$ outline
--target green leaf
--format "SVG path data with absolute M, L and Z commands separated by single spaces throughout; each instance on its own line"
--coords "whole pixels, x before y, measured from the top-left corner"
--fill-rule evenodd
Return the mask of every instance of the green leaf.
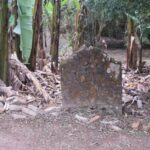
M 53 11 L 53 6 L 51 2 L 50 1 L 46 3 L 45 8 L 45 9 L 49 16 L 51 16 Z
M 79 0 L 73 0 L 73 2 L 77 10 L 80 10 L 80 4 Z
M 12 14 L 9 18 L 9 26 L 13 26 L 15 23 L 15 16 L 13 15 Z
M 61 0 L 61 6 L 63 6 L 67 4 L 68 2 L 68 0 Z
M 128 13 L 125 14 L 130 17 L 134 22 L 135 23 L 140 24 L 140 22 L 139 18 Z
M 28 1 L 23 0 L 19 0 L 17 1 L 18 3 L 18 24 L 14 31 L 18 33 L 19 33 L 19 22 L 20 24 L 20 39 L 21 43 L 20 44 L 20 48 L 22 51 L 24 62 L 24 63 L 28 63 L 28 62 L 30 55 L 32 47 L 33 30 L 32 28 L 33 20 L 33 14 L 34 4 L 34 0 L 26 0 Z
M 146 24 L 145 28 L 148 29 L 150 29 L 150 24 Z

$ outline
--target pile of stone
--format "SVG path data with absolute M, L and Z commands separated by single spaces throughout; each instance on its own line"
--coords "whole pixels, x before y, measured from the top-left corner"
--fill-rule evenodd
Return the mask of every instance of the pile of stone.
M 53 112 L 60 110 L 61 107 L 62 106 L 55 103 L 56 104 L 50 102 L 44 105 L 40 103 L 40 101 L 30 95 L 24 96 L 26 95 L 17 94 L 19 95 L 15 95 L 8 97 L 0 96 L 0 114 L 5 113 L 9 114 L 15 119 L 23 119 L 29 117 L 35 117 L 39 115 L 45 114 L 51 112 L 55 113 Z
M 123 99 L 122 97 L 123 104 L 126 110 L 124 110 L 128 113 L 133 114 L 135 115 L 136 114 L 144 115 L 145 113 L 149 114 L 148 113 L 150 110 L 150 75 L 148 74 L 140 74 L 140 75 L 134 72 L 124 72 L 123 75 Z
M 45 90 L 48 95 L 48 97 L 47 102 L 43 97 L 43 95 L 35 89 L 35 85 L 30 82 L 29 85 L 27 82 L 26 86 L 29 86 L 25 89 L 20 89 L 16 90 L 15 91 L 13 87 L 7 87 L 1 80 L 0 83 L 0 114 L 5 113 L 11 114 L 11 116 L 15 119 L 22 119 L 28 117 L 35 117 L 39 115 L 43 114 L 60 109 L 62 99 L 61 95 L 60 76 L 52 73 L 48 65 L 44 67 L 43 71 L 37 70 L 37 71 L 33 73 L 35 78 L 39 82 L 41 87 L 39 87 Z

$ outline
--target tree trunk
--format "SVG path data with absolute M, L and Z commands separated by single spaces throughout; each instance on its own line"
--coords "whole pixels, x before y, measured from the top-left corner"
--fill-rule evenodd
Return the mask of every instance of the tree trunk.
M 135 37 L 134 24 L 133 20 L 129 17 L 128 18 L 128 25 L 127 23 L 128 27 L 127 25 L 128 33 L 128 40 L 127 55 L 127 69 L 133 69 L 133 70 L 137 69 L 137 50 L 138 48 Z
M 52 58 L 50 59 L 52 59 L 51 68 L 53 72 L 57 72 L 56 71 L 58 67 L 58 56 L 59 46 L 59 42 L 60 26 L 60 12 L 61 4 L 60 0 L 54 0 L 53 3 L 53 10 L 52 23 L 52 27 L 51 42 L 50 53 Z
M 8 68 L 8 1 L 6 0 L 0 0 L 0 78 L 5 82 L 9 81 L 7 80 L 8 78 L 8 70 L 7 72 Z
M 81 2 L 80 10 L 78 10 L 76 15 L 75 18 L 75 28 L 72 45 L 73 45 L 73 50 L 74 52 L 79 50 L 80 47 L 84 44 L 88 46 L 94 46 L 95 44 L 96 28 L 96 21 L 89 21 L 88 23 L 87 19 L 92 20 L 93 16 L 92 15 L 88 15 L 90 14 L 88 9 L 87 8 L 84 4 L 84 3 Z
M 17 34 L 15 34 L 14 37 L 14 42 L 13 40 L 14 44 L 14 51 L 16 51 L 18 58 L 22 63 L 22 53 L 20 49 L 20 36 Z M 15 2 L 13 9 L 13 13 L 15 17 L 15 27 L 17 25 L 18 13 L 17 0 L 14 0 L 14 4 Z
M 84 25 L 82 24 L 82 20 L 83 22 L 81 15 L 82 17 L 81 10 L 78 10 L 75 17 L 75 30 L 73 38 L 73 51 L 77 51 L 84 43 L 84 27 L 83 29 Z
M 40 31 L 40 24 L 42 20 L 41 19 L 41 15 L 42 15 L 40 10 L 42 7 L 41 8 L 42 4 L 42 0 L 37 0 L 35 1 L 35 5 L 34 12 L 35 16 L 33 16 L 33 40 L 31 54 L 30 56 L 28 68 L 32 71 L 35 71 L 36 67 L 36 59 L 37 55 L 38 43 L 38 39 Z
M 143 50 L 142 35 L 140 38 L 140 43 L 139 56 L 139 62 L 138 66 L 139 64 L 138 68 L 140 73 L 142 72 L 143 64 L 142 58 Z
M 80 5 L 81 5 L 79 10 L 77 12 L 75 16 L 75 29 L 73 39 L 73 50 L 74 52 L 78 50 L 79 50 L 80 47 L 84 44 L 85 44 L 85 40 L 87 43 L 88 38 L 86 38 L 86 32 L 88 32 L 88 28 L 86 31 L 87 26 L 86 26 L 87 24 L 85 20 L 86 20 L 87 16 L 87 10 L 86 6 L 83 6 L 85 5 L 81 3 Z M 89 44 L 89 42 L 91 43 L 90 39 L 88 42 Z M 91 39 L 91 35 L 90 33 L 90 37 Z M 91 27 L 90 30 L 92 30 Z
M 38 69 L 41 70 L 42 70 L 45 64 L 45 60 L 46 56 L 44 48 L 43 39 L 43 22 L 40 22 L 39 38 L 39 44 L 38 57 L 39 61 L 38 62 Z M 38 10 L 39 12 L 40 10 L 39 14 L 40 12 L 41 16 L 39 16 L 40 20 L 42 20 L 42 10 L 43 12 L 42 8 L 42 4 Z
M 16 33 L 14 33 L 14 28 L 17 26 L 18 12 L 17 0 L 12 0 L 11 5 L 11 7 L 13 8 L 9 9 L 9 14 L 10 14 L 9 18 L 12 14 L 15 18 L 15 21 L 13 25 L 10 26 L 9 24 L 9 32 L 8 36 L 9 34 L 8 38 L 9 44 L 9 49 L 11 53 L 12 53 L 16 52 L 18 57 L 21 62 L 22 60 L 22 53 L 20 49 L 20 36 Z

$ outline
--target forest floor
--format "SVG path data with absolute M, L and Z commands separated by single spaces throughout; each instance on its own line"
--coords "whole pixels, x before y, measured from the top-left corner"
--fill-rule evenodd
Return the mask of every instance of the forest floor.
M 3 150 L 92 150 L 150 150 L 150 135 L 142 130 L 134 129 L 131 126 L 131 122 L 135 122 L 135 120 L 139 120 L 139 118 L 131 117 L 126 118 L 122 116 L 117 117 L 112 115 L 106 116 L 102 118 L 98 121 L 96 121 L 90 124 L 78 120 L 74 117 L 76 113 L 80 114 L 78 110 L 77 112 L 62 112 L 56 116 L 52 116 L 51 114 L 37 118 L 33 119 L 15 120 L 11 118 L 7 114 L 0 116 L 0 149 Z
M 117 60 L 122 62 L 124 64 L 126 61 L 126 50 L 124 49 L 125 50 L 119 49 L 109 50 L 108 48 L 108 51 L 107 51 L 109 55 Z M 143 61 L 146 61 L 146 64 L 149 65 L 150 65 L 150 57 L 149 59 L 150 55 L 150 50 L 148 49 L 144 49 L 143 56 Z
M 26 117 L 23 115 L 12 117 L 11 112 L 5 113 L 0 114 L 0 150 L 150 150 L 150 110 L 148 109 L 149 103 L 148 104 L 144 102 L 144 106 L 143 105 L 139 112 L 138 111 L 139 115 L 135 114 L 124 114 L 126 115 L 117 114 L 110 110 L 104 111 L 98 108 L 88 108 L 64 109 L 59 106 L 48 110 L 47 113 L 41 113 L 35 116 L 31 112 L 31 117 Z M 108 50 L 108 53 L 113 57 L 124 62 L 125 60 L 125 51 L 121 50 Z M 150 51 L 144 51 L 144 58 L 150 66 L 150 60 L 148 60 L 148 56 L 150 56 Z

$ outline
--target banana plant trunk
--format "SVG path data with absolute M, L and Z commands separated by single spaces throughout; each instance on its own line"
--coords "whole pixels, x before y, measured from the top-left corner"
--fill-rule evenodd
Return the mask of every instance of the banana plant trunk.
M 30 57 L 29 62 L 28 68 L 32 71 L 35 71 L 36 67 L 37 49 L 38 51 L 38 42 L 40 30 L 40 25 L 42 21 L 42 0 L 36 0 L 35 3 L 34 11 L 33 22 L 33 37 L 32 48 Z
M 84 3 L 81 2 L 80 7 L 80 8 L 77 12 L 75 18 L 75 29 L 72 41 L 72 45 L 73 49 L 74 52 L 78 51 L 81 46 L 85 44 L 85 45 L 90 46 L 94 46 L 95 44 L 95 39 L 96 33 L 95 35 L 96 27 L 96 21 L 92 21 L 87 23 L 87 19 L 91 18 L 89 19 L 95 18 L 91 15 L 88 14 L 90 14 L 88 9 L 87 8 L 84 4 Z
M 40 27 L 39 40 L 39 44 L 38 59 L 39 59 L 38 64 L 38 69 L 41 70 L 42 70 L 44 66 L 46 63 L 46 56 L 44 48 L 43 37 L 43 24 L 41 21 Z M 42 20 L 42 15 L 41 18 Z
M 73 50 L 74 52 L 78 50 L 79 50 L 79 49 L 84 43 L 84 25 L 81 19 L 81 10 L 78 10 L 75 17 L 75 30 L 73 38 Z
M 7 82 L 8 76 L 8 0 L 0 0 L 0 79 L 1 79 L 5 82 Z
M 133 70 L 137 69 L 137 48 L 138 48 L 136 43 L 135 34 L 134 23 L 132 19 L 130 19 L 132 18 L 128 16 L 127 25 L 128 35 L 128 39 L 127 54 L 127 69 L 133 69 Z
M 53 3 L 53 10 L 52 23 L 52 27 L 51 42 L 50 52 L 51 56 L 51 68 L 53 72 L 57 72 L 56 71 L 58 67 L 58 63 L 59 43 L 60 27 L 60 12 L 61 4 L 60 0 L 54 0 Z
M 22 51 L 20 49 L 20 36 L 17 34 L 15 34 L 14 37 L 14 42 L 13 40 L 14 44 L 14 51 L 16 51 L 18 57 L 21 62 L 22 62 Z M 18 13 L 18 11 L 17 0 L 14 0 L 13 15 L 14 13 L 15 19 L 15 27 L 17 25 Z
M 142 57 L 143 53 L 143 49 L 142 36 L 140 38 L 140 46 L 141 44 L 139 51 L 139 65 L 138 63 L 139 67 L 138 65 L 139 72 L 142 72 L 143 65 L 143 61 Z

